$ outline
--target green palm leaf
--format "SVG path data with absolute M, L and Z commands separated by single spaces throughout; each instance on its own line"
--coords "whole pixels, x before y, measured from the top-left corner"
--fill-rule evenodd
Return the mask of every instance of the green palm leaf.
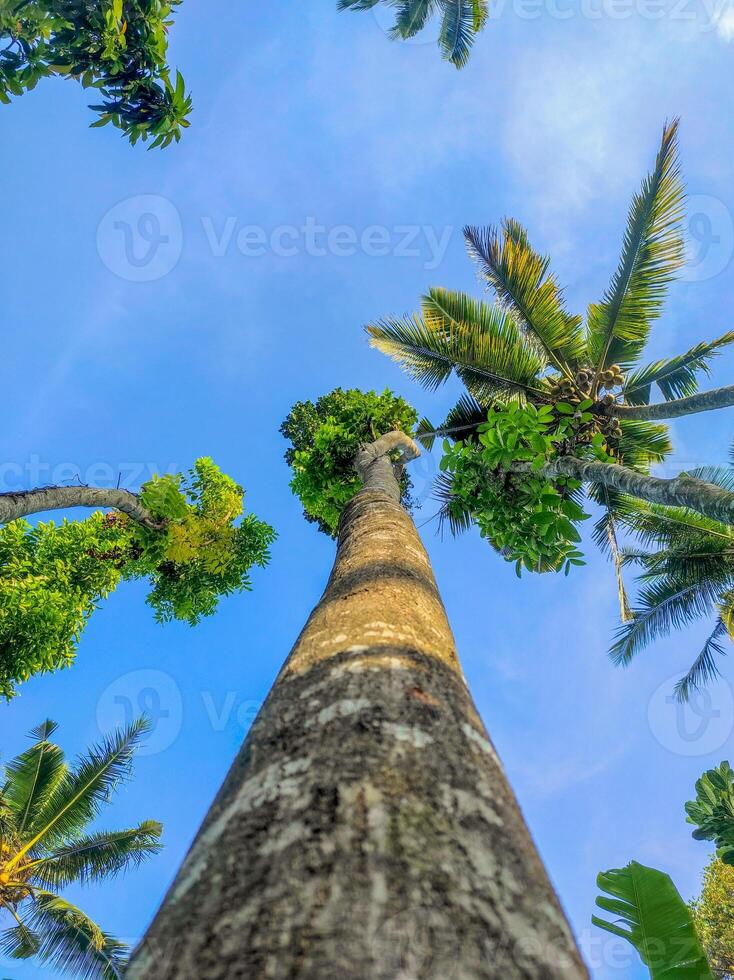
M 37 890 L 27 915 L 28 928 L 40 939 L 40 945 L 35 955 L 62 973 L 67 973 L 80 980 L 120 980 L 123 975 L 129 951 L 127 946 L 104 932 L 76 906 L 53 894 Z
M 476 18 L 477 4 L 471 0 L 440 0 L 443 11 L 443 15 L 439 39 L 439 45 L 446 59 L 452 62 L 457 68 L 461 68 L 468 62 L 476 31 Z
M 683 263 L 684 249 L 680 228 L 682 214 L 683 190 L 678 157 L 678 123 L 676 119 L 664 128 L 661 145 L 653 172 L 646 177 L 630 208 L 620 262 L 602 302 L 589 308 L 587 321 L 589 354 L 598 373 L 615 362 L 628 368 L 637 361 L 648 338 L 651 321 L 660 314 L 667 287 Z
M 668 635 L 673 630 L 682 628 L 711 614 L 717 603 L 720 593 L 718 584 L 704 580 L 682 581 L 673 576 L 666 576 L 641 591 L 639 606 L 633 610 L 633 619 L 619 627 L 610 654 L 616 665 L 626 665 L 645 647 L 659 637 Z
M 435 427 L 428 419 L 424 418 L 418 423 L 416 437 L 424 447 L 431 450 L 437 436 L 446 436 L 464 440 L 476 432 L 478 426 L 487 420 L 488 406 L 483 406 L 469 394 L 464 393 L 459 399 L 456 405 L 450 411 L 441 425 Z
M 396 22 L 393 35 L 407 39 L 412 38 L 424 28 L 429 18 L 437 7 L 437 0 L 401 0 L 397 5 Z
M 618 444 L 619 463 L 642 472 L 649 472 L 652 464 L 662 462 L 672 451 L 668 427 L 664 424 L 634 420 L 622 420 L 621 425 L 622 434 Z
M 597 898 L 596 905 L 616 918 L 611 922 L 593 915 L 592 922 L 600 928 L 629 941 L 639 953 L 642 960 L 649 969 L 652 980 L 713 980 L 713 976 L 697 936 L 690 911 L 667 874 L 632 861 L 626 868 L 613 870 L 599 874 L 597 881 L 598 886 L 605 894 Z
M 101 832 L 77 839 L 57 849 L 50 855 L 30 864 L 35 879 L 48 887 L 62 888 L 76 881 L 85 884 L 111 877 L 125 871 L 130 867 L 137 867 L 144 860 L 160 852 L 161 846 L 162 824 L 152 821 L 146 821 L 136 828 L 115 832 Z
M 473 396 L 483 401 L 515 395 L 546 397 L 538 379 L 543 364 L 536 352 L 526 341 L 509 315 L 496 307 L 475 300 L 465 294 L 433 288 L 423 299 L 422 315 L 409 318 L 385 318 L 366 327 L 372 345 L 398 362 L 407 373 L 429 390 L 434 390 L 447 381 L 454 371 Z
M 546 362 L 570 378 L 572 367 L 584 357 L 585 345 L 579 317 L 572 316 L 564 309 L 562 292 L 554 275 L 549 272 L 550 259 L 534 251 L 529 243 L 526 231 L 514 220 L 506 219 L 500 230 L 467 226 L 464 230 L 468 251 L 480 265 L 481 274 L 491 288 L 495 290 L 499 300 L 511 310 L 527 334 L 532 338 L 544 355 Z
M 95 818 L 118 784 L 130 776 L 133 753 L 151 727 L 146 718 L 140 718 L 125 729 L 119 731 L 91 749 L 87 756 L 81 758 L 75 771 L 68 773 L 39 811 L 34 822 L 34 834 L 17 853 L 9 866 L 14 866 L 27 854 L 42 844 L 48 849 L 74 835 Z
M 47 721 L 30 732 L 30 737 L 36 741 L 28 750 L 6 765 L 7 783 L 3 791 L 3 800 L 14 816 L 15 829 L 20 835 L 33 826 L 37 814 L 68 772 L 61 749 L 48 741 L 58 726 L 52 721 Z
M 698 390 L 698 376 L 700 372 L 710 374 L 709 361 L 720 353 L 721 348 L 734 342 L 734 331 L 730 331 L 715 340 L 698 344 L 684 354 L 671 358 L 659 360 L 628 374 L 623 392 L 626 403 L 636 405 L 650 404 L 652 386 L 656 384 L 666 401 L 690 396 Z
M 726 651 L 721 640 L 728 637 L 728 631 L 725 623 L 719 616 L 712 631 L 705 641 L 700 653 L 687 673 L 675 684 L 674 695 L 677 701 L 681 703 L 689 701 L 692 695 L 720 676 L 720 672 L 715 658 L 726 656 Z

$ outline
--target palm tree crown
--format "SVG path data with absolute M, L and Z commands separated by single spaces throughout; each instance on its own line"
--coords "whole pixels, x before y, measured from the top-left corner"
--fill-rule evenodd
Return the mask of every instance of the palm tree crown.
M 70 769 L 60 748 L 49 741 L 57 726 L 48 720 L 30 733 L 34 744 L 5 767 L 5 778 L 0 797 L 0 912 L 6 915 L 9 925 L 0 936 L 0 949 L 4 955 L 18 959 L 36 957 L 59 970 L 87 980 L 114 980 L 121 977 L 127 957 L 127 946 L 110 936 L 79 909 L 56 893 L 74 882 L 85 884 L 97 882 L 137 865 L 160 850 L 161 825 L 149 820 L 132 829 L 113 832 L 85 832 L 116 788 L 130 775 L 132 755 L 149 726 L 143 718 L 94 747 Z
M 734 332 L 700 343 L 679 356 L 641 364 L 653 322 L 661 315 L 666 290 L 685 260 L 681 228 L 684 195 L 678 156 L 678 121 L 665 125 L 655 164 L 631 202 L 619 264 L 601 301 L 590 306 L 585 320 L 567 310 L 559 283 L 550 269 L 549 258 L 533 250 L 524 227 L 509 218 L 498 228 L 465 228 L 468 250 L 478 263 L 481 277 L 497 296 L 493 306 L 462 293 L 436 288 L 423 297 L 421 312 L 410 317 L 387 317 L 367 327 L 373 345 L 397 361 L 407 373 L 429 390 L 438 388 L 455 372 L 467 390 L 439 427 L 424 419 L 418 432 L 427 446 L 440 433 L 461 441 L 474 439 L 492 404 L 515 402 L 554 406 L 560 402 L 588 405 L 589 423 L 579 428 L 573 453 L 583 457 L 585 444 L 602 441 L 608 460 L 645 475 L 672 450 L 666 426 L 650 420 L 667 416 L 660 406 L 650 404 L 655 388 L 675 414 L 703 409 L 681 401 L 697 392 L 699 377 L 722 347 L 734 341 Z M 587 492 L 605 509 L 595 536 L 618 557 L 615 524 L 623 493 L 592 478 Z M 439 489 L 445 504 L 443 511 L 455 530 L 469 524 L 469 515 L 459 513 L 451 500 L 451 478 L 443 475 Z M 628 612 L 621 579 L 617 574 L 625 619 Z

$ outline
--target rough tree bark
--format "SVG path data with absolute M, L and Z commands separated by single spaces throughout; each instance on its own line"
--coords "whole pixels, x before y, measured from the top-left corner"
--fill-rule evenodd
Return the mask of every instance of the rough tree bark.
M 152 926 L 128 969 L 127 980 L 470 980 L 574 980 L 588 976 L 563 913 L 463 678 L 452 635 L 427 556 L 411 519 L 399 503 L 400 491 L 387 452 L 402 447 L 404 460 L 419 451 L 403 434 L 389 434 L 362 453 L 357 461 L 365 486 L 343 511 L 335 566 L 325 591 L 279 675 Z
M 99 488 L 84 486 L 54 486 L 10 493 L 0 493 L 0 525 L 30 515 L 55 510 L 79 507 L 101 509 L 113 509 L 126 514 L 138 523 L 153 530 L 160 530 L 165 526 L 165 522 L 160 522 L 141 504 L 138 496 L 128 490 L 109 488 Z

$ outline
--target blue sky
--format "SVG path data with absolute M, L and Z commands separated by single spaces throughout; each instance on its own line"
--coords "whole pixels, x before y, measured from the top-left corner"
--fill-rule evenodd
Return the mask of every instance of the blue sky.
M 182 68 L 195 99 L 194 123 L 180 146 L 162 154 L 131 149 L 110 130 L 90 130 L 85 92 L 51 79 L 0 113 L 4 337 L 1 376 L 5 395 L 1 490 L 74 477 L 136 486 L 153 471 L 181 470 L 208 454 L 247 488 L 248 506 L 280 532 L 269 570 L 255 574 L 255 592 L 223 602 L 219 614 L 196 629 L 154 624 L 139 584 L 124 588 L 93 618 L 72 671 L 30 681 L 11 705 L 0 707 L 0 743 L 4 759 L 23 748 L 25 731 L 49 715 L 60 723 L 59 740 L 73 754 L 123 719 L 130 705 L 149 708 L 158 720 L 152 742 L 104 822 L 111 827 L 156 817 L 166 824 L 165 853 L 120 883 L 85 892 L 83 906 L 110 930 L 134 942 L 155 911 L 260 702 L 326 581 L 334 545 L 303 521 L 290 491 L 278 427 L 293 402 L 341 386 L 397 389 L 427 415 L 439 417 L 457 389 L 426 395 L 366 343 L 360 325 L 382 314 L 409 312 L 429 285 L 479 289 L 459 233 L 464 223 L 492 223 L 509 213 L 526 224 L 537 247 L 551 252 L 572 309 L 599 299 L 616 262 L 629 199 L 651 163 L 665 118 L 682 115 L 682 159 L 691 198 L 691 268 L 673 290 L 652 342 L 653 355 L 672 354 L 731 328 L 734 238 L 733 137 L 730 101 L 734 12 L 717 0 L 505 1 L 480 39 L 469 67 L 460 73 L 441 61 L 433 43 L 389 44 L 380 14 L 337 15 L 334 1 L 196 4 L 182 6 L 171 36 L 173 62 Z M 596 872 L 636 859 L 668 870 L 687 898 L 695 893 L 708 848 L 691 840 L 682 809 L 701 770 L 729 756 L 734 719 L 731 669 L 699 712 L 681 718 L 665 699 L 703 634 L 697 629 L 659 643 L 623 673 L 605 658 L 616 613 L 612 570 L 589 546 L 590 564 L 569 578 L 518 579 L 476 535 L 440 541 L 430 523 L 423 530 L 475 698 L 598 980 L 647 976 L 625 948 L 590 927 Z M 684 420 L 673 427 L 677 451 L 671 470 L 723 459 L 732 436 L 731 415 Z M 414 477 L 424 504 L 417 522 L 431 518 L 430 483 L 436 463 L 421 460 Z M 18 980 L 55 975 L 38 967 L 0 964 L 1 975 Z M 718 360 L 712 384 L 731 378 L 732 356 Z M 130 263 L 118 222 L 138 233 Z M 140 265 L 151 242 L 166 236 L 152 265 Z

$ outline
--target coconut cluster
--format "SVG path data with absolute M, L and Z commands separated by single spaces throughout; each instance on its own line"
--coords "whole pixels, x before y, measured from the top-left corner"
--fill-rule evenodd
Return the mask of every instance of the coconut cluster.
M 563 401 L 573 404 L 578 404 L 585 399 L 597 397 L 600 405 L 609 408 L 618 400 L 612 390 L 622 387 L 626 381 L 620 365 L 614 364 L 597 375 L 592 368 L 580 368 L 573 379 L 562 377 L 555 379 L 550 391 L 551 398 L 555 401 Z M 593 420 L 579 427 L 576 432 L 576 440 L 583 444 L 589 443 L 597 433 L 601 432 L 605 439 L 612 442 L 621 439 L 622 429 L 618 418 L 600 413 L 595 415 Z M 606 389 L 606 394 L 598 398 L 599 389 Z

